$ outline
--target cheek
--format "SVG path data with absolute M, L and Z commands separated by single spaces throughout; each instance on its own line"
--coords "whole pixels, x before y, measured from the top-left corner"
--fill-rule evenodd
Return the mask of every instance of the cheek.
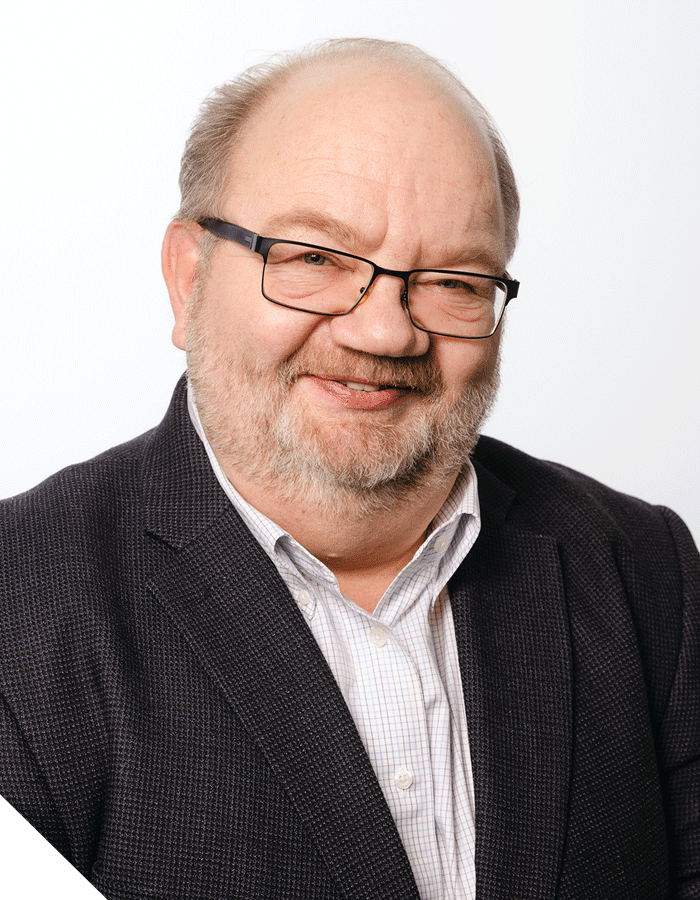
M 271 302 L 262 297 L 258 302 L 247 307 L 248 318 L 242 325 L 245 335 L 247 349 L 250 353 L 257 354 L 259 361 L 277 365 L 286 361 L 310 340 L 315 343 L 324 327 L 323 317 L 285 308 Z
M 460 391 L 468 384 L 493 371 L 497 363 L 499 343 L 498 334 L 491 339 L 482 341 L 462 341 L 447 339 L 443 342 L 440 338 L 435 339 L 435 354 L 443 379 L 446 388 Z
M 260 291 L 259 278 L 239 278 L 233 283 L 228 279 L 212 277 L 202 301 L 207 307 L 206 313 L 207 327 L 211 338 L 223 351 L 236 349 L 241 356 L 257 366 L 275 365 L 285 360 L 303 344 L 318 325 L 319 317 L 283 308 L 265 299 Z

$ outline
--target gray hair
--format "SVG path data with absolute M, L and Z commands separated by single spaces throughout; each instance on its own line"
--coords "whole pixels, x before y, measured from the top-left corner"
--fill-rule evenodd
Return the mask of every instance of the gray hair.
M 371 59 L 417 72 L 465 103 L 467 109 L 484 128 L 492 147 L 496 164 L 505 218 L 507 258 L 511 258 L 516 246 L 520 205 L 515 176 L 502 139 L 490 115 L 458 78 L 442 63 L 413 45 L 367 38 L 353 38 L 323 41 L 296 52 L 280 55 L 246 70 L 237 77 L 215 89 L 204 102 L 192 127 L 182 159 L 180 175 L 181 205 L 176 218 L 196 221 L 204 216 L 216 214 L 223 197 L 229 174 L 229 162 L 245 131 L 245 127 L 272 96 L 297 73 L 327 61 L 358 59 L 364 61 Z

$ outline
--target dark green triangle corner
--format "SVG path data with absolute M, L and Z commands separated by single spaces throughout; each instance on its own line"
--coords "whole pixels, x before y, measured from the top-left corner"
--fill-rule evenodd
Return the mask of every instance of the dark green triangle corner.
M 4 799 L 0 796 L 0 896 L 5 900 L 100 900 L 103 896 L 63 856 Z

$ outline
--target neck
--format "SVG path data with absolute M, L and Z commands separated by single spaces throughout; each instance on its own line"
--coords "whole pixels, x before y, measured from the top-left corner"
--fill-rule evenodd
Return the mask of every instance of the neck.
M 334 491 L 331 504 L 319 496 L 319 490 L 296 490 L 292 498 L 284 485 L 266 484 L 246 480 L 237 471 L 226 471 L 227 477 L 245 500 L 285 530 L 300 544 L 330 569 L 337 578 L 341 593 L 371 613 L 394 578 L 411 559 L 422 543 L 430 525 L 451 491 L 459 472 L 453 472 L 438 479 L 427 479 L 394 497 L 392 503 L 369 503 L 365 496 L 354 496 L 348 491 Z

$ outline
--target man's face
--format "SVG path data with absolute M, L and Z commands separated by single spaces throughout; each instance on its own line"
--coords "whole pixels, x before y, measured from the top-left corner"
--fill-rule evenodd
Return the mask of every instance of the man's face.
M 337 491 L 361 494 L 459 470 L 473 444 L 480 423 L 495 393 L 498 339 L 472 340 L 432 336 L 414 328 L 401 302 L 402 281 L 388 276 L 379 277 L 366 299 L 348 316 L 330 318 L 278 307 L 261 294 L 262 258 L 242 247 L 222 241 L 214 250 L 207 276 L 201 280 L 187 318 L 188 371 L 206 433 L 232 483 L 282 479 L 292 491 L 322 485 Z M 470 124 L 460 109 L 425 82 L 404 74 L 340 65 L 299 76 L 252 123 L 238 148 L 221 217 L 265 236 L 314 243 L 366 257 L 389 269 L 450 268 L 501 275 L 505 267 L 504 221 L 491 151 L 477 126 Z

